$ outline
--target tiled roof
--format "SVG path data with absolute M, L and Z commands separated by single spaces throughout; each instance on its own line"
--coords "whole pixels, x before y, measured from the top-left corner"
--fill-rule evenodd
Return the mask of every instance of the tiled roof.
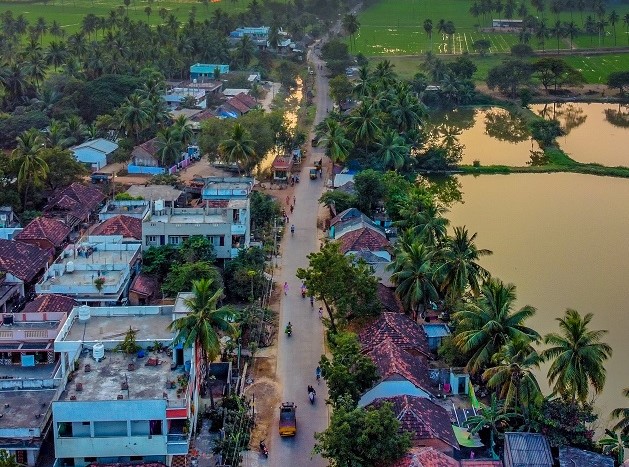
M 292 167 L 293 163 L 293 161 L 291 157 L 287 157 L 277 156 L 274 160 L 272 164 L 272 168 L 274 169 L 281 170 L 288 170 Z
M 192 121 L 199 122 L 216 117 L 211 110 L 205 110 L 195 115 L 191 118 Z
M 142 240 L 142 220 L 140 219 L 124 215 L 117 215 L 106 220 L 100 224 L 92 231 L 92 235 L 102 235 L 106 236 L 115 235 L 121 235 L 125 238 L 133 238 L 138 240 Z
M 66 188 L 57 191 L 55 195 L 44 208 L 44 212 L 48 214 L 53 214 L 61 211 L 69 214 L 80 221 L 86 220 L 90 213 L 95 210 L 106 197 L 99 189 L 75 182 Z
M 413 447 L 406 454 L 390 466 L 393 467 L 459 467 L 459 462 L 456 460 L 438 451 L 431 447 Z
M 378 283 L 377 290 L 377 296 L 385 311 L 389 312 L 398 313 L 404 313 L 404 309 L 402 304 L 400 300 L 396 294 L 394 289 L 386 286 L 381 283 Z
M 508 432 L 504 434 L 505 438 L 504 449 L 504 461 L 506 466 L 531 467 L 553 467 L 553 461 L 548 441 L 544 435 L 535 433 Z
M 344 254 L 350 251 L 358 251 L 362 250 L 377 251 L 383 251 L 390 247 L 390 243 L 383 234 L 377 232 L 370 228 L 364 227 L 357 230 L 346 233 L 339 239 L 340 243 L 340 251 Z
M 157 138 L 153 138 L 137 146 L 136 147 L 136 148 L 140 148 L 149 154 L 153 156 L 158 152 L 159 148 L 157 144 L 158 139 Z
M 499 460 L 483 459 L 464 459 L 460 461 L 461 467 L 503 467 L 503 463 Z
M 71 232 L 71 228 L 67 226 L 62 222 L 55 219 L 43 217 L 37 217 L 30 222 L 23 230 L 14 237 L 17 240 L 39 240 L 44 239 L 49 241 L 56 247 L 60 247 Z
M 25 282 L 30 282 L 38 273 L 42 269 L 46 266 L 50 257 L 48 252 L 32 245 L 13 241 L 0 239 L 0 271 L 9 273 Z
M 456 439 L 452 426 L 448 412 L 442 407 L 423 397 L 404 395 L 383 399 L 376 399 L 372 404 L 377 407 L 386 402 L 391 402 L 393 411 L 400 424 L 400 428 L 410 434 L 412 440 L 421 440 L 438 439 L 456 449 L 459 449 L 459 445 Z
M 241 113 L 247 113 L 250 109 L 249 107 L 235 97 L 232 97 L 226 101 L 226 103 Z
M 130 292 L 134 292 L 141 295 L 146 296 L 153 296 L 158 289 L 158 282 L 154 277 L 143 274 L 138 274 L 135 278 L 132 283 L 130 288 Z
M 614 467 L 614 461 L 611 457 L 593 452 L 566 446 L 559 448 L 559 463 L 560 467 L 572 467 L 576 466 L 599 467 Z
M 38 295 L 32 302 L 27 303 L 23 311 L 26 313 L 39 312 L 61 312 L 70 313 L 77 303 L 73 298 L 61 295 L 53 294 Z
M 417 351 L 427 356 L 431 355 L 425 334 L 420 325 L 404 314 L 391 312 L 384 312 L 373 322 L 365 326 L 359 334 L 359 339 L 364 349 L 368 351 L 379 346 L 386 340 L 392 342 L 395 346 L 404 351 Z
M 364 216 L 362 212 L 356 208 L 348 208 L 337 215 L 330 220 L 330 226 L 334 225 L 339 222 L 346 221 L 352 218 Z
M 242 92 L 233 97 L 237 99 L 250 109 L 254 108 L 258 105 L 254 98 Z
M 371 358 L 377 368 L 381 380 L 386 380 L 397 375 L 401 376 L 417 387 L 431 394 L 434 392 L 432 380 L 430 380 L 428 367 L 422 357 L 412 355 L 408 352 L 402 349 L 390 339 L 385 338 L 381 343 L 365 349 L 364 353 Z

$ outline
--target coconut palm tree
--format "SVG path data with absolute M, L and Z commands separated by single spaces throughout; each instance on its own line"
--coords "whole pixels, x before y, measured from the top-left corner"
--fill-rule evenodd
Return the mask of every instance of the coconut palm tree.
M 397 127 L 399 132 L 403 133 L 418 127 L 421 123 L 422 119 L 426 114 L 425 108 L 421 102 L 412 94 L 409 85 L 404 85 L 393 94 L 388 110 Z
M 157 140 L 158 154 L 160 158 L 162 167 L 167 167 L 178 162 L 182 149 L 182 143 L 177 130 L 173 127 L 168 127 L 160 130 L 157 134 Z
M 423 28 L 429 37 L 431 46 L 431 52 L 433 48 L 433 23 L 431 19 L 426 19 L 423 24 Z
M 352 93 L 360 99 L 362 99 L 369 95 L 369 90 L 370 82 L 371 78 L 368 65 L 364 65 L 359 68 L 358 73 L 358 79 Z
M 58 67 L 64 64 L 68 56 L 68 52 L 64 43 L 60 41 L 51 41 L 48 47 L 46 55 L 46 61 L 48 65 L 53 65 L 55 72 Z
M 240 123 L 236 123 L 232 129 L 229 139 L 221 142 L 218 149 L 221 156 L 225 158 L 227 162 L 237 164 L 239 175 L 242 167 L 248 168 L 255 156 L 254 141 L 250 139 L 250 135 Z
M 49 171 L 48 165 L 41 156 L 42 149 L 45 147 L 45 141 L 43 136 L 37 129 L 31 128 L 20 135 L 16 138 L 17 144 L 16 148 L 12 151 L 12 157 L 19 168 L 17 177 L 18 185 L 22 189 L 24 198 L 23 207 L 26 207 L 28 196 L 29 188 L 33 186 L 40 186 L 47 175 Z
M 586 402 L 591 386 L 596 395 L 601 392 L 605 384 L 606 374 L 604 363 L 612 354 L 612 350 L 609 345 L 601 341 L 602 336 L 608 332 L 604 330 L 589 330 L 588 326 L 593 316 L 590 312 L 582 317 L 576 310 L 567 309 L 564 317 L 558 318 L 560 333 L 549 333 L 544 338 L 544 342 L 551 346 L 543 351 L 541 355 L 544 361 L 553 361 L 547 373 L 549 381 L 553 387 L 553 392 L 568 401 Z
M 625 457 L 624 453 L 626 449 L 629 449 L 629 435 L 607 429 L 606 428 L 605 433 L 607 437 L 600 440 L 598 444 L 603 447 L 603 453 L 608 455 L 611 454 L 615 454 L 618 465 L 623 465 Z
M 489 428 L 490 432 L 490 451 L 493 459 L 499 458 L 495 450 L 495 439 L 499 434 L 498 428 L 509 423 L 512 419 L 516 418 L 518 414 L 505 411 L 504 402 L 498 400 L 495 394 L 492 393 L 491 404 L 483 408 L 482 412 L 477 415 L 468 418 L 464 424 L 470 428 L 470 434 L 476 434 L 484 428 Z
M 253 58 L 254 54 L 254 48 L 253 43 L 251 39 L 248 35 L 244 35 L 241 39 L 237 45 L 236 52 L 238 59 L 243 65 L 246 68 Z
M 455 313 L 454 317 L 462 326 L 464 330 L 455 337 L 455 343 L 464 352 L 472 352 L 466 368 L 473 373 L 478 373 L 490 363 L 492 356 L 498 352 L 508 341 L 517 337 L 535 340 L 540 338 L 539 334 L 531 328 L 524 326 L 524 322 L 536 313 L 536 309 L 528 305 L 516 311 L 512 310 L 516 297 L 514 284 L 505 285 L 500 279 L 490 278 L 481 289 L 481 296 L 461 311 Z
M 400 136 L 398 132 L 392 129 L 384 133 L 381 139 L 376 143 L 377 151 L 377 155 L 381 160 L 385 168 L 397 170 L 403 167 L 410 150 L 409 146 L 405 144 L 404 138 Z
M 174 120 L 173 127 L 177 133 L 179 139 L 183 147 L 187 146 L 192 140 L 194 136 L 194 132 L 190 123 L 188 119 L 185 115 L 180 115 Z
M 428 300 L 439 298 L 436 289 L 433 279 L 434 275 L 432 260 L 435 253 L 417 239 L 410 243 L 402 242 L 397 250 L 395 259 L 388 268 L 393 271 L 391 278 L 396 287 L 395 291 L 406 308 L 412 310 L 414 319 L 416 318 L 420 302 L 426 311 Z
M 381 126 L 382 122 L 375 109 L 373 104 L 370 105 L 364 102 L 349 116 L 349 128 L 355 136 L 355 140 L 363 144 L 365 151 L 367 151 L 368 146 L 378 138 L 381 131 Z
M 223 289 L 214 290 L 212 279 L 203 278 L 193 282 L 192 297 L 184 300 L 184 304 L 189 312 L 187 315 L 170 323 L 168 329 L 177 333 L 173 342 L 182 344 L 186 347 L 198 346 L 207 370 L 209 365 L 220 353 L 219 331 L 232 336 L 236 329 L 233 323 L 236 316 L 235 312 L 229 307 L 223 307 L 217 308 L 217 304 L 223 293 Z
M 350 37 L 350 46 L 354 43 L 355 48 L 355 35 L 360 28 L 360 24 L 355 14 L 348 14 L 343 17 L 342 23 L 343 27 L 347 33 Z
M 482 267 L 478 262 L 481 257 L 493 254 L 492 250 L 478 249 L 475 243 L 476 233 L 470 236 L 466 227 L 454 227 L 454 235 L 446 239 L 444 247 L 440 252 L 440 265 L 437 271 L 442 278 L 441 290 L 446 292 L 446 296 L 453 300 L 458 297 L 462 297 L 468 287 L 474 295 L 479 295 L 481 287 L 481 280 L 487 280 L 490 275 L 489 271 Z
M 120 127 L 126 130 L 127 136 L 133 136 L 135 142 L 138 142 L 140 133 L 146 126 L 149 120 L 149 115 L 147 107 L 147 101 L 143 99 L 140 95 L 134 93 L 124 100 L 120 108 Z
M 324 123 L 323 127 L 317 133 L 320 143 L 323 144 L 327 156 L 335 163 L 343 162 L 347 160 L 349 154 L 354 144 L 347 138 L 344 130 L 338 121 L 331 118 L 327 118 Z
M 628 44 L 629 46 L 629 13 L 626 13 L 623 18 L 623 24 L 624 24 L 626 29 L 626 33 Z
M 629 408 L 617 408 L 612 411 L 612 418 L 619 418 L 620 420 L 614 425 L 613 430 L 621 430 L 625 434 L 629 434 Z M 629 398 L 629 388 L 625 388 L 623 391 L 623 395 L 625 398 Z
M 616 11 L 612 10 L 613 11 L 609 14 L 608 21 L 610 25 L 611 25 L 613 29 L 614 39 L 614 46 L 618 45 L 617 44 L 617 38 L 615 24 L 619 21 L 620 17 Z
M 487 369 L 483 374 L 483 378 L 487 383 L 487 387 L 496 389 L 500 398 L 504 400 L 505 407 L 513 409 L 517 412 L 520 409 L 526 411 L 533 406 L 537 406 L 542 401 L 542 394 L 533 370 L 538 368 L 541 361 L 540 356 L 531 344 L 531 339 L 518 337 L 507 342 L 494 359 L 496 366 Z

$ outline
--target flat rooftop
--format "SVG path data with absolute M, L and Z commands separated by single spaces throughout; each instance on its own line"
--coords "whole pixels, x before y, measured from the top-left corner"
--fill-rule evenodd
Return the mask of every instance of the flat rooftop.
M 143 341 L 152 342 L 156 340 L 168 340 L 173 338 L 173 332 L 166 330 L 172 319 L 172 314 L 170 310 L 168 313 L 161 314 L 114 316 L 96 316 L 92 315 L 87 321 L 81 321 L 77 319 L 73 322 L 68 333 L 63 340 L 66 341 L 82 341 L 86 342 L 105 341 L 123 341 L 126 333 L 130 328 L 137 331 L 136 337 L 136 341 Z
M 0 420 L 0 429 L 13 429 L 17 428 L 34 429 L 42 429 L 45 421 L 44 415 L 48 411 L 57 390 L 52 389 L 50 390 L 22 390 L 0 391 Z
M 58 365 L 57 363 L 51 363 L 49 364 L 38 364 L 33 367 L 23 367 L 20 365 L 0 365 L 0 377 L 7 379 L 50 379 L 54 377 L 54 372 Z M 0 394 L 0 413 L 2 413 L 2 397 Z M 0 346 L 0 352 L 4 347 L 5 346 Z M 53 346 L 49 344 L 51 350 L 53 350 Z M 26 346 L 30 349 L 30 345 Z
M 141 214 L 148 209 L 148 202 L 143 202 L 143 204 L 131 205 L 125 205 L 123 206 L 111 203 L 105 206 L 100 212 L 100 214 L 123 215 Z
M 79 360 L 79 368 L 73 381 L 67 385 L 59 400 L 63 401 L 114 400 L 120 395 L 125 399 L 165 399 L 176 400 L 178 384 L 174 389 L 167 386 L 167 381 L 176 381 L 178 376 L 184 374 L 184 370 L 181 365 L 175 370 L 171 370 L 172 358 L 165 353 L 157 353 L 147 352 L 147 356 L 140 358 L 134 355 L 130 356 L 120 352 L 106 350 L 104 359 L 98 362 L 93 358 L 91 349 L 84 349 Z M 146 365 L 149 358 L 158 358 L 158 364 L 154 366 Z M 82 387 L 80 391 L 76 391 L 77 383 L 81 383 Z M 128 383 L 128 389 L 122 389 L 122 383 Z M 90 367 L 90 372 L 84 371 L 87 363 Z M 129 370 L 129 364 L 133 364 L 133 370 Z

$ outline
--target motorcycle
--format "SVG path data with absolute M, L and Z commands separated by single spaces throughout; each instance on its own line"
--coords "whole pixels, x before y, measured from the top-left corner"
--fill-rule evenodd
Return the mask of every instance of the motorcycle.
M 307 293 L 307 289 L 304 287 L 302 287 L 301 290 L 301 295 L 304 300 L 305 298 Z
M 261 440 L 259 446 L 260 446 L 260 450 L 262 454 L 265 458 L 268 458 L 269 454 L 269 452 L 264 440 Z
M 292 327 L 287 325 L 285 329 L 285 334 L 289 337 L 291 336 L 292 332 Z
M 315 397 L 316 393 L 313 388 L 313 390 L 311 391 L 309 391 L 308 396 L 311 404 L 314 405 Z

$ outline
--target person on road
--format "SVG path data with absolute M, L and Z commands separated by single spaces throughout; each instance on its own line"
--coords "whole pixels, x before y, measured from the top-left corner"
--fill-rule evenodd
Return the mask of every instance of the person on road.
M 323 308 L 321 307 L 320 306 L 318 311 L 319 315 L 319 319 L 322 319 L 323 313 Z
M 312 308 L 314 305 L 314 298 L 311 294 L 310 297 L 310 302 Z
M 318 383 L 319 383 L 321 376 L 321 370 L 320 366 L 317 366 L 315 372 L 315 376 Z
M 287 295 L 289 288 L 288 284 L 286 283 L 288 282 L 285 282 L 283 287 L 284 291 L 284 294 Z
M 294 235 L 295 231 L 295 227 L 293 223 L 291 226 L 291 234 Z

